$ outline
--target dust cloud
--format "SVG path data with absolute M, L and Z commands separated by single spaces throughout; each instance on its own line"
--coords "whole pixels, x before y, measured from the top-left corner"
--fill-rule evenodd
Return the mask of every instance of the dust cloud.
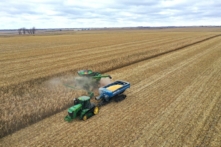
M 84 90 L 88 92 L 91 91 L 98 90 L 99 87 L 102 87 L 107 85 L 111 83 L 111 79 L 109 78 L 100 78 L 102 79 L 98 82 L 94 79 L 91 77 L 84 77 L 69 75 L 65 75 L 67 76 L 55 77 L 45 82 L 45 86 L 47 86 L 47 88 L 53 89 L 57 89 L 55 88 L 60 87 L 61 89 L 65 89 L 80 90 Z
M 100 87 L 103 87 L 113 82 L 111 80 L 110 78 L 101 78 L 100 83 Z

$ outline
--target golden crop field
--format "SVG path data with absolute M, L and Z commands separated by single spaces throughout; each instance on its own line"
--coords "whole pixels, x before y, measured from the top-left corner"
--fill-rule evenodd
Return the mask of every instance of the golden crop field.
M 174 31 L 170 31 L 152 30 L 127 30 L 93 31 L 54 35 L 0 37 L 0 131 L 0 146 L 120 146 L 189 146 L 210 146 L 217 147 L 221 145 L 221 38 L 219 31 L 198 31 L 183 29 Z M 113 77 L 112 81 L 119 80 L 124 80 L 131 83 L 131 88 L 126 91 L 127 99 L 118 103 L 113 102 L 100 108 L 99 114 L 85 121 L 77 119 L 70 123 L 65 122 L 64 118 L 67 114 L 67 108 L 73 104 L 73 98 L 87 93 L 86 92 L 69 89 L 59 81 L 71 81 L 76 76 L 76 72 L 81 69 L 90 69 L 109 74 Z

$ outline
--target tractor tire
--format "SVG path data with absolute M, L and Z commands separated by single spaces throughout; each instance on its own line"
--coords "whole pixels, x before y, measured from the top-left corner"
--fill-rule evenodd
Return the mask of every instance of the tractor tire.
M 95 106 L 93 110 L 93 114 L 95 115 L 99 113 L 99 107 L 97 106 Z
M 83 120 L 86 121 L 88 117 L 87 118 L 87 114 L 86 113 L 83 117 Z

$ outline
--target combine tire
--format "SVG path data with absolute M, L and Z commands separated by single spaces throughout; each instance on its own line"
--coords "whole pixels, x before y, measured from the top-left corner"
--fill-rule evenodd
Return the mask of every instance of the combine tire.
M 95 106 L 93 110 L 93 114 L 95 115 L 98 114 L 99 110 L 99 107 Z

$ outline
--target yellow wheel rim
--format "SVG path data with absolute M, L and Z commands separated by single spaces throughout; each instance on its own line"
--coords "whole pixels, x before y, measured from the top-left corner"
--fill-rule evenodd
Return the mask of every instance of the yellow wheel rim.
M 84 121 L 87 120 L 87 115 L 84 115 L 83 118 Z
M 97 107 L 94 108 L 94 113 L 95 115 L 98 114 L 99 110 L 99 108 Z

